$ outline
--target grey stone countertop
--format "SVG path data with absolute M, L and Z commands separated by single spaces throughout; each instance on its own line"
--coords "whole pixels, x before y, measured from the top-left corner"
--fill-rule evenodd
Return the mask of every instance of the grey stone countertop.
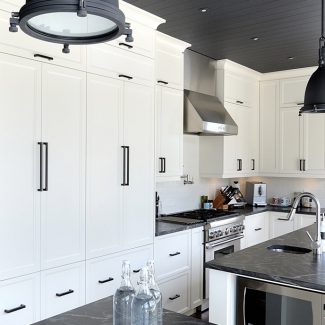
M 112 298 L 113 297 L 109 297 L 84 306 L 70 311 L 36 323 L 33 325 L 113 325 Z M 164 310 L 163 317 L 163 324 L 170 325 L 179 325 L 183 324 L 194 325 L 212 324 L 208 322 L 191 317 Z
M 163 218 L 156 219 L 155 232 L 155 237 L 160 236 L 168 234 L 182 231 L 190 229 L 204 226 L 206 222 L 203 222 L 191 225 L 186 225 L 164 222 Z M 273 206 L 259 207 L 248 206 L 242 209 L 234 209 L 230 211 L 235 212 L 240 215 L 247 216 L 269 211 L 288 213 L 292 207 L 275 207 Z M 313 208 L 299 208 L 297 211 L 298 214 L 315 214 L 316 210 Z M 321 213 L 325 213 L 325 209 L 321 209 Z
M 259 279 L 272 281 L 283 284 L 298 286 L 313 291 L 320 291 L 325 292 L 325 254 L 316 256 L 312 252 L 305 254 L 297 254 L 273 252 L 266 248 L 275 244 L 295 246 L 298 247 L 311 248 L 311 242 L 306 233 L 307 229 L 314 238 L 316 225 L 310 226 L 256 245 L 206 263 L 207 268 L 218 270 Z

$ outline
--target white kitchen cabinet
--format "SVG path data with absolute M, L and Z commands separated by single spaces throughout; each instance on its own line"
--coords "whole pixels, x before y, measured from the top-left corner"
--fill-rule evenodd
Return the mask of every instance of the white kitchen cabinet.
M 191 230 L 186 230 L 188 231 L 184 231 L 161 236 L 155 238 L 154 251 L 154 256 L 156 263 L 156 272 L 158 280 L 184 271 L 189 271 L 191 264 Z
M 259 107 L 258 103 L 259 93 L 259 87 L 258 78 L 251 72 L 236 64 L 233 65 L 226 60 L 216 62 L 217 90 L 217 96 L 222 100 L 225 107 L 228 112 L 238 126 L 238 135 L 225 136 L 219 137 L 200 137 L 200 173 L 201 177 L 219 177 L 223 178 L 244 177 L 254 176 L 258 173 L 259 165 Z
M 154 81 L 154 60 L 123 49 L 117 48 L 107 43 L 101 43 L 103 44 L 89 45 L 87 48 L 87 71 L 91 73 L 122 80 L 129 80 L 136 83 L 151 86 Z
M 302 155 L 305 172 L 307 175 L 313 174 L 319 176 L 325 175 L 325 116 L 322 114 L 304 114 L 303 117 L 303 155 Z
M 13 11 L 18 11 L 25 3 L 25 1 L 23 0 L 1 0 L 0 3 L 0 9 L 6 11 L 10 12 L 11 13 Z
M 164 279 L 166 280 L 159 281 L 159 285 L 162 295 L 162 302 L 163 308 L 179 313 L 184 313 L 190 310 L 190 273 L 189 271 L 177 275 L 169 279 Z
M 59 268 L 52 269 L 41 272 L 41 319 L 45 319 L 64 312 L 78 307 L 85 304 L 85 263 L 81 262 L 64 266 Z
M 182 91 L 165 87 L 157 86 L 156 89 L 156 167 L 156 177 L 157 181 L 174 180 L 179 180 L 183 173 L 183 93 Z
M 269 221 L 269 236 L 271 239 L 277 237 L 284 235 L 295 230 L 295 223 L 294 219 L 290 221 L 286 220 L 288 216 L 288 213 L 270 212 Z
M 86 118 L 86 74 L 79 71 L 43 64 L 42 71 L 42 140 L 47 146 L 43 146 L 45 158 L 45 177 L 41 201 L 41 265 L 43 269 L 54 267 L 83 260 L 85 256 L 85 152 Z
M 203 244 L 204 240 L 204 231 L 202 227 L 198 227 L 191 230 L 192 235 L 191 240 L 191 310 L 201 305 L 203 298 L 203 268 L 204 268 L 203 264 L 204 258 L 203 254 L 204 248 Z
M 224 101 L 235 104 L 246 106 L 254 106 L 256 99 L 254 96 L 256 84 L 255 85 L 256 81 L 247 79 L 245 76 L 231 72 L 225 70 L 224 79 Z
M 244 239 L 245 244 L 245 248 L 255 245 L 268 240 L 269 238 L 269 226 L 268 222 L 269 218 L 269 212 L 265 212 L 257 214 L 251 215 L 245 217 L 245 241 Z
M 88 108 L 87 187 L 87 258 L 98 257 L 119 251 L 153 243 L 154 229 L 154 130 L 153 88 L 89 74 L 88 83 Z
M 184 50 L 191 45 L 162 33 L 157 32 L 156 37 L 156 50 L 155 57 L 156 83 L 162 85 L 176 89 L 183 90 L 184 88 Z
M 303 171 L 302 160 L 302 148 L 303 128 L 302 119 L 299 115 L 299 107 L 297 106 L 292 107 L 280 108 L 280 121 L 279 119 L 280 127 L 279 131 L 280 135 L 279 154 L 280 163 L 279 165 L 281 173 L 296 174 Z
M 297 230 L 311 225 L 315 223 L 316 223 L 316 215 L 298 214 L 296 214 L 294 218 L 295 218 L 295 230 Z
M 259 122 L 260 128 L 260 174 L 270 174 L 277 173 L 279 168 L 278 163 L 279 134 L 279 109 L 278 105 L 279 97 L 279 80 L 273 80 L 269 81 L 264 81 L 260 82 L 260 118 Z
M 80 70 L 86 70 L 86 46 L 70 46 L 71 53 L 67 54 L 62 53 L 63 46 L 60 44 L 46 42 L 30 37 L 20 30 L 16 33 L 11 33 L 8 31 L 10 14 L 12 13 L 0 10 L 0 51 L 10 54 L 44 62 Z M 7 1 L 9 2 L 14 2 L 14 0 Z
M 39 273 L 29 275 L 5 281 L 0 281 L 0 324 L 5 325 L 29 325 L 40 320 L 40 277 Z
M 0 280 L 40 271 L 40 194 L 37 190 L 39 186 L 39 148 L 37 144 L 41 135 L 41 65 L 36 62 L 3 54 L 0 54 L 0 95 L 1 99 L 0 112 L 1 116 L 0 123 L 0 149 L 2 153 L 0 175 L 0 204 L 1 208 L 0 219 L 0 258 L 1 262 L 0 273 Z
M 280 82 L 280 107 L 291 107 L 295 106 L 300 107 L 298 106 L 304 103 L 304 98 L 306 87 L 310 77 L 308 76 L 301 76 L 303 77 L 299 77 L 283 79 Z
M 122 114 L 123 104 L 123 82 L 115 79 L 88 74 L 87 83 L 87 179 L 86 223 L 87 239 L 86 245 L 87 259 L 112 253 L 120 250 L 123 231 L 122 214 L 122 189 L 121 185 L 122 179 L 121 174 L 122 158 L 121 153 L 123 118 Z
M 131 281 L 134 286 L 136 286 L 139 280 L 139 270 L 146 265 L 147 261 L 153 259 L 153 249 L 152 245 L 139 248 L 98 258 L 92 259 L 86 261 L 86 303 L 90 303 L 114 294 L 116 290 L 120 285 L 121 281 L 122 263 L 124 259 L 130 261 L 131 267 Z

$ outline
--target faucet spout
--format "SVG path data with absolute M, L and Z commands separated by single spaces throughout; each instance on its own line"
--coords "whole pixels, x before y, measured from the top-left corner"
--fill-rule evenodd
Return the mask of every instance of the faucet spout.
M 320 203 L 317 197 L 313 194 L 308 192 L 305 192 L 300 194 L 296 197 L 288 216 L 288 220 L 292 220 L 295 214 L 300 201 L 302 197 L 308 197 L 314 201 L 316 206 L 316 232 L 315 239 L 312 240 L 313 244 L 313 252 L 318 255 L 322 254 L 321 241 L 320 225 L 321 221 L 320 204 Z M 308 236 L 312 239 L 310 235 Z

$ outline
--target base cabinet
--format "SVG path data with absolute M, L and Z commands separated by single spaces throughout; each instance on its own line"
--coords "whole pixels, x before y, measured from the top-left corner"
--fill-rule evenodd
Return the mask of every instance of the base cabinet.
M 29 325 L 40 320 L 40 277 L 39 273 L 28 275 L 29 276 L 20 277 L 10 280 L 0 282 L 0 325 Z
M 267 212 L 263 213 L 261 213 L 253 215 L 246 216 L 245 219 L 245 236 L 244 240 L 242 240 L 241 244 L 243 243 L 244 247 L 240 247 L 242 248 L 246 248 L 263 242 L 268 240 L 269 238 L 269 225 L 268 223 L 269 213 Z
M 81 262 L 41 272 L 41 318 L 43 319 L 48 318 L 53 316 L 78 307 L 85 304 L 85 263 Z

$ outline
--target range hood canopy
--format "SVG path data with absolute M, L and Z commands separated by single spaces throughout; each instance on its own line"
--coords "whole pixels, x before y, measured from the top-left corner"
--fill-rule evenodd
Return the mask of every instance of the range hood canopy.
M 196 92 L 189 90 L 184 90 L 184 133 L 204 136 L 223 135 L 238 135 L 238 127 L 219 99 L 217 97 Z

